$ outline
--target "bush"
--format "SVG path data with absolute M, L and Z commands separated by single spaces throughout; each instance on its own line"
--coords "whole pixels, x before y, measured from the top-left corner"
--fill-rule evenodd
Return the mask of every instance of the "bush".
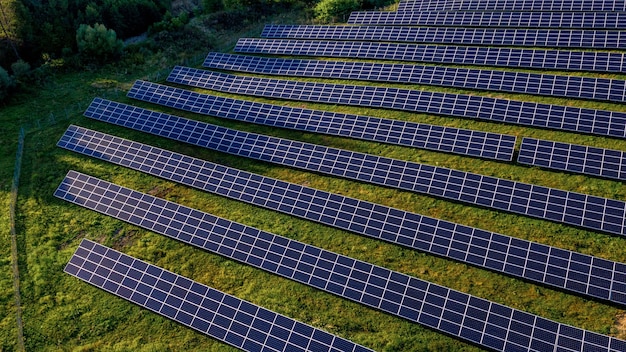
M 15 80 L 22 83 L 29 80 L 31 72 L 31 68 L 30 64 L 22 60 L 18 60 L 18 61 L 12 64 L 11 67 Z
M 0 101 L 2 101 L 8 96 L 15 84 L 14 80 L 10 77 L 8 73 L 4 68 L 0 67 Z
M 181 13 L 179 16 L 175 17 L 168 11 L 164 16 L 162 20 L 151 25 L 149 31 L 151 34 L 158 33 L 164 31 L 174 31 L 181 30 L 185 25 L 189 23 L 189 15 L 186 13 Z
M 79 52 L 84 59 L 103 62 L 113 58 L 117 58 L 121 55 L 123 48 L 123 42 L 117 38 L 116 32 L 111 29 L 107 29 L 103 24 L 97 24 L 93 27 L 88 25 L 83 24 L 78 28 L 76 35 L 76 39 Z
M 360 9 L 360 4 L 358 0 L 322 0 L 316 5 L 314 10 L 317 19 L 323 22 L 327 23 L 332 22 L 336 22 L 342 20 L 350 14 L 350 12 Z
M 390 5 L 394 3 L 394 0 L 363 0 L 363 5 L 362 3 L 361 9 L 378 9 Z

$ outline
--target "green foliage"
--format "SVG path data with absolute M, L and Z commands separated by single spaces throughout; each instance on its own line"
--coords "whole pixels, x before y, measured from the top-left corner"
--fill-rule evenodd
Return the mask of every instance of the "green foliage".
M 207 22 L 213 27 L 220 29 L 231 29 L 240 28 L 262 18 L 262 17 L 289 10 L 294 8 L 310 0 L 215 0 L 203 0 L 203 9 L 204 13 L 209 15 Z
M 76 38 L 79 52 L 85 59 L 96 61 L 103 62 L 113 58 L 117 58 L 122 53 L 123 47 L 123 42 L 117 38 L 115 31 L 111 29 L 107 29 L 103 24 L 97 24 L 93 27 L 93 26 L 82 24 L 77 31 Z
M 345 19 L 350 13 L 350 12 L 358 10 L 360 8 L 360 4 L 359 0 L 322 0 L 315 6 L 314 11 L 317 19 L 325 23 L 337 22 L 337 21 Z
M 93 26 L 99 23 L 115 31 L 120 38 L 126 38 L 140 34 L 146 31 L 151 24 L 160 20 L 170 6 L 171 0 L 160 0 L 156 1 L 146 0 L 52 0 L 44 1 L 35 0 L 31 1 L 24 1 L 20 13 L 20 36 L 23 41 L 27 41 L 34 55 L 41 56 L 44 52 L 53 56 L 59 56 L 64 48 L 77 48 L 77 43 L 74 35 L 82 23 Z
M 362 0 L 361 9 L 377 9 L 385 7 L 394 3 L 396 1 L 392 0 Z
M 150 28 L 150 33 L 158 33 L 164 31 L 174 31 L 182 29 L 185 25 L 189 23 L 189 15 L 186 13 L 182 13 L 178 16 L 174 17 L 168 10 L 162 20 L 153 24 Z
M 11 69 L 14 75 L 17 79 L 26 75 L 31 71 L 31 67 L 29 63 L 28 63 L 23 60 L 19 60 L 17 61 L 11 65 Z
M 14 87 L 15 86 L 15 82 L 14 80 L 4 68 L 0 67 L 0 102 L 4 100 L 7 96 L 8 97 L 11 91 Z

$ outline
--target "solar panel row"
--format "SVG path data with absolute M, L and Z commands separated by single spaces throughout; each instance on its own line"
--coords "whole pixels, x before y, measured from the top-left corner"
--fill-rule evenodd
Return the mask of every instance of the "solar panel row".
M 576 0 L 572 1 L 568 0 L 463 0 L 459 1 L 449 0 L 440 0 L 427 2 L 417 1 L 401 1 L 398 7 L 398 11 L 414 11 L 433 10 L 458 11 L 565 11 L 572 11 L 576 12 L 587 11 L 591 11 L 595 12 L 600 11 L 626 11 L 626 2 L 623 0 Z
M 448 199 L 578 226 L 597 231 L 603 231 L 620 235 L 626 235 L 626 202 L 582 194 L 439 167 L 371 155 L 235 130 L 133 107 L 132 115 L 122 110 L 109 111 L 96 104 L 91 104 L 85 113 L 87 117 L 150 133 L 214 150 L 302 169 L 440 197 Z
M 426 62 L 441 64 L 454 64 L 527 68 L 605 72 L 611 72 L 615 73 L 626 72 L 626 54 L 614 52 L 546 50 L 485 47 L 473 47 L 411 44 L 401 43 L 365 42 L 351 41 L 313 41 L 240 38 L 234 50 L 241 53 L 274 54 L 323 57 L 340 57 L 344 58 Z
M 472 156 L 508 161 L 512 159 L 515 146 L 516 137 L 512 136 L 402 121 L 297 108 L 238 100 L 202 94 L 191 91 L 137 80 L 127 95 L 132 98 L 206 115 L 292 129 L 354 138 Z M 118 104 L 101 100 L 99 104 Z
M 75 126 L 70 126 L 58 143 L 60 147 L 202 190 L 352 232 L 492 270 L 588 296 L 626 305 L 626 265 L 587 255 L 527 241 L 380 205 L 258 175 L 98 132 Z
M 166 80 L 170 82 L 225 92 L 276 98 L 347 105 L 382 108 L 469 118 L 569 131 L 587 133 L 622 138 L 626 137 L 626 113 L 509 100 L 478 96 L 370 86 L 360 86 L 271 79 L 247 76 L 240 76 L 176 66 Z
M 481 27 L 539 28 L 582 29 L 626 29 L 626 13 L 622 12 L 497 12 L 490 11 L 476 12 L 430 12 L 426 11 L 410 12 L 362 11 L 352 12 L 348 20 L 348 24 L 385 25 L 401 25 Z
M 519 163 L 538 166 L 558 170 L 622 180 L 626 180 L 626 153 L 622 151 L 591 147 L 531 138 L 524 138 L 521 145 L 518 160 Z
M 371 350 L 359 345 L 220 291 L 114 250 L 89 240 L 83 239 L 65 268 L 65 272 L 92 285 L 138 305 L 245 351 L 298 351 L 358 352 Z M 64 181 L 64 185 L 78 185 L 83 180 L 89 181 L 98 180 L 71 171 Z M 93 187 L 98 190 L 103 190 L 104 180 L 90 185 L 83 183 L 85 187 Z M 105 206 L 104 202 L 97 206 Z M 132 191 L 119 188 L 124 191 Z
M 346 61 L 308 60 L 259 57 L 212 52 L 206 57 L 203 66 L 209 68 L 244 72 L 306 77 L 333 78 L 387 82 L 410 83 L 499 91 L 552 96 L 604 100 L 622 102 L 626 101 L 626 80 L 573 76 L 562 76 L 506 71 L 481 70 L 438 66 L 425 66 L 401 64 L 392 64 Z
M 577 48 L 618 49 L 626 47 L 626 33 L 619 31 L 595 30 L 530 29 L 526 29 L 434 27 L 361 26 L 332 26 L 310 25 L 266 25 L 260 37 L 282 39 L 355 40 L 450 44 L 493 46 L 521 46 L 559 48 Z
M 614 351 L 626 349 L 626 342 L 613 338 L 552 321 L 381 267 L 239 224 L 79 173 L 70 172 L 54 195 L 68 201 L 154 231 L 267 271 L 421 324 L 489 348 L 500 350 L 546 350 L 559 348 L 564 351 L 579 351 L 588 349 Z M 103 282 L 102 288 L 108 283 L 117 294 L 123 286 L 122 294 L 130 299 L 138 290 L 149 308 L 151 303 L 158 310 L 175 317 L 180 312 L 189 292 L 179 285 L 179 276 L 156 268 L 151 272 L 147 263 L 134 261 L 130 256 L 118 261 L 123 255 L 118 252 L 108 252 L 104 247 L 78 258 L 69 271 L 80 277 L 80 267 L 86 267 L 82 274 L 88 280 L 94 278 L 97 270 L 115 279 Z M 284 351 L 316 350 L 308 345 L 315 335 L 315 329 L 303 324 L 296 332 L 301 336 L 286 333 L 283 338 L 298 347 L 285 346 Z M 211 318 L 211 323 L 237 331 L 241 346 L 250 332 L 250 327 L 241 323 L 247 318 L 251 323 L 259 307 L 244 311 L 252 316 L 228 321 L 228 325 L 219 324 L 219 319 Z M 219 299 L 211 299 L 212 306 L 232 299 L 235 304 L 228 304 L 232 317 L 244 302 L 218 292 Z M 291 320 L 288 325 L 276 324 L 288 331 L 297 323 Z M 352 344 L 340 350 L 351 351 L 357 347 Z M 141 283 L 148 287 L 147 292 L 141 291 Z M 190 287 L 195 283 L 183 280 Z

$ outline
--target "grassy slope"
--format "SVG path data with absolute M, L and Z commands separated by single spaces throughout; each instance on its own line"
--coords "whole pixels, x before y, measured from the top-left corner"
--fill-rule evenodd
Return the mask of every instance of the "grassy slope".
M 179 243 L 53 198 L 53 191 L 68 170 L 73 169 L 237 221 L 386 267 L 562 322 L 608 334 L 616 334 L 615 321 L 621 309 L 448 260 L 387 244 L 201 192 L 56 148 L 55 143 L 69 123 L 60 123 L 27 136 L 20 193 L 18 224 L 26 343 L 28 350 L 199 351 L 227 351 L 231 348 L 82 283 L 62 273 L 62 269 L 81 238 L 91 238 L 153 263 L 253 302 L 379 350 L 394 351 L 419 350 L 479 350 L 475 347 L 402 320 Z M 269 176 L 460 223 L 621 261 L 626 258 L 626 247 L 623 239 L 558 224 L 511 215 L 414 194 L 280 167 L 205 150 L 89 120 L 76 114 L 70 119 L 72 123 Z M 455 168 L 516 180 L 619 199 L 626 199 L 626 189 L 618 182 L 597 179 L 439 153 L 263 127 L 176 112 L 180 115 L 241 129 L 402 159 Z M 61 76 L 54 86 L 43 90 L 35 97 L 2 108 L 0 182 L 3 200 L 7 200 L 18 128 L 21 123 L 105 93 L 106 89 L 93 88 L 92 84 L 102 79 L 116 80 L 120 89 L 126 89 L 142 72 L 124 75 L 106 71 Z M 287 104 L 483 130 L 626 150 L 626 141 L 520 127 L 391 111 L 283 102 Z M 3 350 L 13 350 L 14 338 L 10 277 L 4 269 L 0 274 L 0 344 Z M 618 105 L 502 94 L 472 93 L 582 106 L 625 110 Z M 8 263 L 8 241 L 3 241 L 0 248 L 2 264 Z M 9 216 L 2 212 L 0 220 L 7 224 Z M 234 36 L 225 36 L 223 41 L 231 44 Z M 169 112 L 173 111 L 144 104 L 137 104 Z M 258 27 L 247 35 L 257 35 Z M 119 101 L 134 103 L 120 96 Z

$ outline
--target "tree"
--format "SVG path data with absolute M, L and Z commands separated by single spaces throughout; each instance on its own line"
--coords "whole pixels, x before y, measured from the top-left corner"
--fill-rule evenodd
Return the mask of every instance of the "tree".
M 15 45 L 13 36 L 9 29 L 11 26 L 9 19 L 7 15 L 7 10 L 6 10 L 2 0 L 0 0 L 0 29 L 4 34 L 8 41 L 17 59 L 21 59 L 18 51 Z
M 85 59 L 102 62 L 119 57 L 121 55 L 123 48 L 123 42 L 117 38 L 116 32 L 111 29 L 107 29 L 103 24 L 96 24 L 93 26 L 82 24 L 78 29 L 76 35 L 76 39 L 79 52 Z

